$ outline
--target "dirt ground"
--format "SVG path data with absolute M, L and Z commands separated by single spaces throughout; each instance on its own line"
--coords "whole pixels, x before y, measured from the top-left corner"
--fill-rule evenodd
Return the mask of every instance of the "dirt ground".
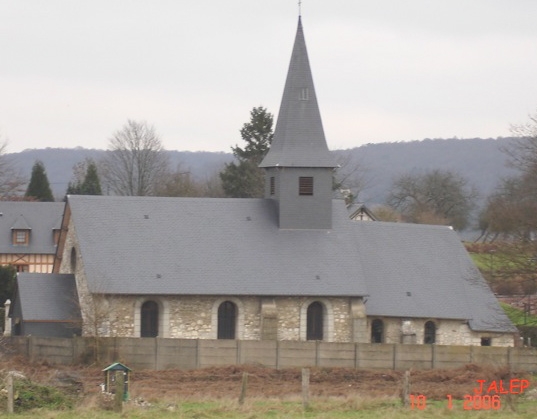
M 130 389 L 131 397 L 149 401 L 190 399 L 237 398 L 240 394 L 243 372 L 248 372 L 247 397 L 286 398 L 301 396 L 301 368 L 276 370 L 259 366 L 238 366 L 218 367 L 187 371 L 177 370 L 151 371 L 145 370 L 133 371 L 130 380 Z M 404 372 L 385 370 L 361 370 L 337 368 L 311 368 L 310 389 L 310 396 L 341 397 L 377 397 L 381 396 L 396 397 L 401 393 Z M 452 370 L 439 370 L 411 371 L 411 393 L 416 394 L 424 394 L 429 400 L 445 398 L 448 393 L 455 399 L 462 399 L 465 394 L 472 394 L 478 380 L 492 381 L 513 378 L 527 378 L 530 382 L 530 388 L 536 387 L 532 377 L 522 373 L 510 372 L 505 368 L 490 368 L 473 365 L 469 365 Z M 55 366 L 44 363 L 29 364 L 26 360 L 19 357 L 4 357 L 0 358 L 0 373 L 3 377 L 8 371 L 19 371 L 32 381 L 64 387 L 77 387 L 79 392 L 85 395 L 97 394 L 103 381 L 102 367 Z

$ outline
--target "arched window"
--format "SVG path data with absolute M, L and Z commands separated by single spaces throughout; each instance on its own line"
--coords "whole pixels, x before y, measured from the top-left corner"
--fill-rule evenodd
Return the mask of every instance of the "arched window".
M 141 322 L 140 337 L 157 337 L 159 334 L 159 307 L 157 303 L 153 301 L 147 301 L 142 304 L 141 310 Z
M 384 326 L 383 321 L 379 319 L 375 319 L 372 323 L 371 330 L 371 343 L 383 343 L 384 339 Z
M 436 326 L 434 322 L 432 321 L 428 321 L 425 323 L 424 330 L 424 344 L 434 344 L 436 341 Z
M 237 306 L 233 302 L 229 301 L 225 301 L 221 303 L 218 309 L 218 320 L 217 339 L 235 339 L 237 312 Z
M 307 311 L 307 323 L 306 340 L 323 340 L 323 318 L 324 312 L 323 305 L 319 302 L 313 302 L 308 306 Z

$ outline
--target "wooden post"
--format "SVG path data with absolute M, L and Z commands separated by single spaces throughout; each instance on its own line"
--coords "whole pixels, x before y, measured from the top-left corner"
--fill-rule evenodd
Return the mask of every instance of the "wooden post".
M 302 371 L 302 390 L 303 408 L 308 410 L 309 406 L 309 392 L 310 374 L 310 370 L 307 368 L 303 368 Z
M 410 403 L 410 371 L 406 370 L 404 375 L 403 382 L 403 386 L 401 394 L 402 402 L 405 407 L 408 407 Z
M 124 390 L 124 371 L 115 371 L 115 397 L 114 412 L 122 413 L 123 404 Z
M 245 399 L 247 387 L 248 378 L 248 374 L 247 372 L 243 372 L 242 381 L 241 392 L 239 398 L 239 404 L 242 405 L 243 405 Z
M 7 378 L 7 413 L 14 413 L 14 398 L 13 379 L 13 375 L 10 373 L 8 373 Z

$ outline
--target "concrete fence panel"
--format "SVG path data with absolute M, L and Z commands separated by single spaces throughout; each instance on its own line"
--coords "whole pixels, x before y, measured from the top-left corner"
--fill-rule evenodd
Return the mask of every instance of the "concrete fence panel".
M 238 341 L 239 361 L 240 364 L 250 364 L 259 365 L 272 368 L 277 368 L 278 346 L 278 341 L 255 341 Z
M 54 338 L 38 337 L 30 336 L 28 342 L 28 355 L 31 361 L 44 360 L 54 364 L 67 365 L 72 364 L 73 356 L 73 348 L 71 339 L 67 338 Z
M 472 346 L 472 363 L 485 365 L 498 366 L 503 366 L 508 365 L 508 348 L 500 347 L 492 347 Z
M 309 367 L 316 366 L 316 342 L 310 341 L 278 341 L 278 368 L 299 367 Z
M 118 354 L 118 358 L 109 360 L 112 362 L 121 362 L 127 365 L 127 366 L 134 365 L 141 369 L 157 369 L 157 351 L 159 339 L 149 339 L 127 338 L 117 338 L 115 344 L 116 344 L 114 352 Z
M 345 343 L 302 341 L 268 341 L 201 340 L 150 338 L 62 338 L 18 337 L 8 338 L 6 350 L 26 356 L 32 361 L 44 360 L 54 364 L 74 364 L 98 362 L 104 366 L 119 361 L 134 369 L 190 369 L 217 366 L 245 364 L 260 365 L 273 368 L 306 367 L 342 367 L 366 369 L 443 369 L 456 368 L 469 364 L 500 366 L 508 365 L 515 371 L 537 372 L 537 349 L 529 348 L 387 344 Z
M 400 370 L 417 369 L 421 370 L 432 368 L 432 345 L 421 345 L 414 344 L 410 345 L 396 345 L 394 348 L 394 369 Z
M 354 368 L 355 364 L 355 359 L 356 353 L 355 349 L 356 345 L 352 343 L 339 343 L 317 342 L 317 366 L 322 367 L 337 367 Z
M 356 368 L 369 369 L 394 369 L 395 367 L 394 357 L 395 353 L 395 345 L 391 344 L 357 344 L 356 355 Z
M 508 348 L 509 352 L 509 362 L 513 370 L 518 371 L 528 371 L 533 373 L 537 372 L 537 348 Z
M 157 361 L 156 370 L 177 369 L 189 370 L 198 368 L 198 341 L 191 339 L 167 339 L 159 338 L 157 348 Z
M 433 359 L 432 366 L 436 369 L 449 369 L 458 368 L 471 363 L 472 361 L 472 351 L 470 346 L 445 346 L 433 345 L 433 350 L 432 355 Z
M 214 366 L 234 365 L 238 363 L 238 345 L 236 340 L 198 340 L 198 352 L 199 366 L 200 368 Z

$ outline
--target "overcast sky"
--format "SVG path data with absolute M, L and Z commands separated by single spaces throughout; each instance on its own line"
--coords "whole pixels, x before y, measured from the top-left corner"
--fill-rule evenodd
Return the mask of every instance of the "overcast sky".
M 240 143 L 239 129 L 248 121 L 251 107 L 263 106 L 277 116 L 296 28 L 298 12 L 297 0 L 142 0 L 46 0 L 0 0 L 0 135 L 9 142 L 9 153 L 29 148 L 62 147 L 107 148 L 109 137 L 129 119 L 144 120 L 154 125 L 167 149 L 186 150 L 229 151 L 231 146 Z M 426 138 L 461 138 L 509 136 L 509 125 L 526 122 L 537 109 L 537 0 L 302 0 L 302 16 L 305 35 L 327 141 L 331 149 L 352 148 L 366 143 L 420 140 Z

